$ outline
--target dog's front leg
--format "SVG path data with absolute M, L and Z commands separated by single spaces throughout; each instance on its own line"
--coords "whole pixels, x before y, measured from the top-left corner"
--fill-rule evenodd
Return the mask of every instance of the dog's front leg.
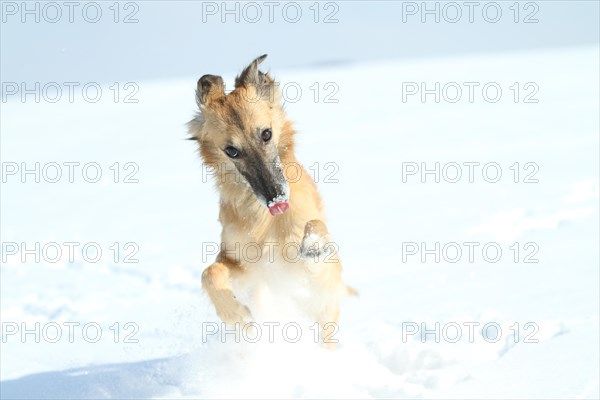
M 232 276 L 243 273 L 241 267 L 230 261 L 221 257 L 214 263 L 204 270 L 202 276 L 202 285 L 215 307 L 218 316 L 227 324 L 233 325 L 237 323 L 244 324 L 251 316 L 250 310 L 246 306 L 239 302 L 232 290 L 231 283 Z
M 350 289 L 343 284 L 341 277 L 341 264 L 338 257 L 338 246 L 331 240 L 325 224 L 319 220 L 312 220 L 306 223 L 303 237 L 300 247 L 300 253 L 309 278 L 317 294 L 314 299 L 319 299 L 313 310 L 315 321 L 319 323 L 320 331 L 320 339 L 325 348 L 334 349 L 336 341 L 335 334 L 338 330 L 339 308 L 340 299 L 348 294 Z

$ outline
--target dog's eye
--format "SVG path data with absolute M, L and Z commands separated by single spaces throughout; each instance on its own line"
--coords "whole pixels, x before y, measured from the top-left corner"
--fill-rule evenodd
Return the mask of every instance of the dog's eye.
M 262 140 L 266 142 L 270 140 L 272 136 L 272 132 L 271 129 L 266 129 L 262 131 L 261 136 Z
M 224 150 L 228 157 L 232 158 L 236 158 L 239 157 L 240 153 L 239 150 L 232 146 L 227 146 Z

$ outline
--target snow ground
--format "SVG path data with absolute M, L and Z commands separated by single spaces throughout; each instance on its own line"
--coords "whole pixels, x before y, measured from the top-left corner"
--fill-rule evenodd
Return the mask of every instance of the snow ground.
M 204 183 L 194 144 L 185 140 L 185 125 L 195 110 L 193 90 L 197 77 L 157 82 L 139 82 L 138 104 L 114 103 L 108 93 L 96 104 L 62 101 L 55 104 L 11 101 L 3 104 L 1 157 L 4 163 L 97 162 L 103 170 L 102 180 L 92 185 L 76 174 L 75 183 L 22 182 L 12 175 L 1 185 L 3 243 L 97 242 L 104 252 L 100 262 L 86 262 L 78 251 L 74 261 L 39 262 L 5 254 L 1 270 L 1 314 L 3 326 L 0 373 L 2 398 L 299 397 L 376 398 L 599 398 L 599 240 L 598 188 L 599 108 L 598 47 L 586 47 L 538 52 L 343 65 L 330 68 L 274 71 L 277 80 L 296 83 L 304 90 L 301 100 L 287 105 L 290 118 L 296 122 L 299 159 L 308 167 L 319 163 L 319 186 L 325 199 L 329 228 L 340 248 L 346 281 L 361 292 L 344 304 L 338 333 L 339 349 L 332 353 L 308 343 L 221 343 L 214 335 L 203 344 L 201 324 L 219 321 L 200 287 L 200 274 L 209 261 L 203 261 L 202 244 L 218 241 L 217 196 L 210 183 Z M 493 82 L 502 86 L 503 96 L 496 104 L 484 101 L 478 90 L 474 101 L 419 101 L 416 95 L 402 102 L 402 82 Z M 421 183 L 417 175 L 402 181 L 402 163 L 498 162 L 504 174 L 498 183 L 487 183 L 476 169 L 475 181 Z M 421 261 L 417 254 L 402 260 L 402 242 L 428 243 L 496 242 L 503 251 L 500 262 L 486 262 L 479 251 L 471 264 L 464 255 L 457 263 Z M 7 323 L 25 323 L 30 330 L 36 324 L 79 322 L 72 344 L 64 331 L 58 343 L 6 334 Z M 463 326 L 462 339 L 452 344 L 446 335 L 437 343 L 432 335 L 406 335 L 411 326 L 433 328 L 438 321 L 444 327 Z M 111 164 L 136 162 L 138 183 L 112 183 Z M 536 82 L 538 103 L 514 103 L 509 85 Z M 310 87 L 317 81 L 322 89 L 327 82 L 338 84 L 337 103 L 314 102 Z M 124 248 L 115 263 L 111 244 L 137 243 L 139 263 L 123 263 Z M 83 340 L 81 325 L 97 322 L 104 333 L 96 344 Z M 526 162 L 537 163 L 536 183 L 523 183 Z M 528 242 L 537 245 L 536 263 L 524 263 Z M 503 333 L 496 343 L 494 330 L 480 331 L 485 323 L 498 323 Z M 479 322 L 471 344 L 464 323 Z M 137 325 L 136 343 L 125 343 L 125 336 Z M 511 165 L 520 162 L 519 183 L 514 183 Z M 510 246 L 519 242 L 519 262 L 515 262 Z M 338 183 L 323 179 L 334 170 Z M 115 322 L 120 324 L 120 336 L 115 344 Z M 517 344 L 511 329 L 520 324 Z

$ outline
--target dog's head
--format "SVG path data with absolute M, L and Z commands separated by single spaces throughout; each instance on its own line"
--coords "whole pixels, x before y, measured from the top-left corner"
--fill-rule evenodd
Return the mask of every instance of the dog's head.
M 289 208 L 289 185 L 284 173 L 282 162 L 287 152 L 291 152 L 293 146 L 290 128 L 287 123 L 280 101 L 280 96 L 276 83 L 268 74 L 259 71 L 258 66 L 267 57 L 264 55 L 257 58 L 236 77 L 234 90 L 226 95 L 224 81 L 220 76 L 204 75 L 199 79 L 197 87 L 197 101 L 201 112 L 190 124 L 190 134 L 200 143 L 200 152 L 205 164 L 212 167 L 219 186 L 222 190 L 226 187 L 240 189 L 234 185 L 241 185 L 249 188 L 260 202 L 274 215 L 284 213 Z

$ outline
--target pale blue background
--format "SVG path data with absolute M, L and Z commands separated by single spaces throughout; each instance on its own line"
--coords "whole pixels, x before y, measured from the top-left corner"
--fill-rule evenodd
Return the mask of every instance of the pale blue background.
M 314 2 L 300 2 L 304 14 L 298 23 L 292 25 L 282 18 L 281 12 L 284 2 L 275 10 L 275 23 L 268 23 L 264 2 L 257 2 L 265 12 L 258 23 L 236 22 L 228 15 L 228 24 L 221 23 L 219 16 L 211 16 L 206 23 L 202 22 L 202 3 L 191 1 L 135 1 L 139 7 L 136 17 L 140 22 L 132 24 L 113 23 L 109 8 L 113 1 L 100 2 L 105 13 L 98 24 L 86 23 L 81 16 L 81 6 L 76 10 L 74 23 L 68 23 L 66 14 L 55 24 L 46 22 L 34 23 L 32 16 L 28 16 L 28 23 L 21 23 L 19 16 L 5 16 L 8 22 L 2 24 L 1 53 L 2 81 L 86 81 L 107 82 L 127 80 L 131 81 L 201 75 L 205 73 L 235 73 L 242 62 L 267 52 L 270 56 L 269 65 L 274 69 L 306 65 L 431 56 L 570 46 L 598 43 L 599 10 L 597 1 L 537 1 L 539 24 L 512 23 L 513 14 L 508 8 L 514 1 L 499 2 L 504 12 L 500 22 L 493 24 L 484 21 L 480 13 L 484 2 L 475 11 L 475 23 L 469 23 L 465 14 L 458 23 L 434 22 L 430 15 L 427 23 L 421 23 L 418 15 L 408 17 L 408 22 L 402 23 L 403 1 L 338 1 L 337 24 L 314 23 L 310 7 Z M 428 2 L 430 8 L 436 2 Z M 321 17 L 326 12 L 321 8 Z

